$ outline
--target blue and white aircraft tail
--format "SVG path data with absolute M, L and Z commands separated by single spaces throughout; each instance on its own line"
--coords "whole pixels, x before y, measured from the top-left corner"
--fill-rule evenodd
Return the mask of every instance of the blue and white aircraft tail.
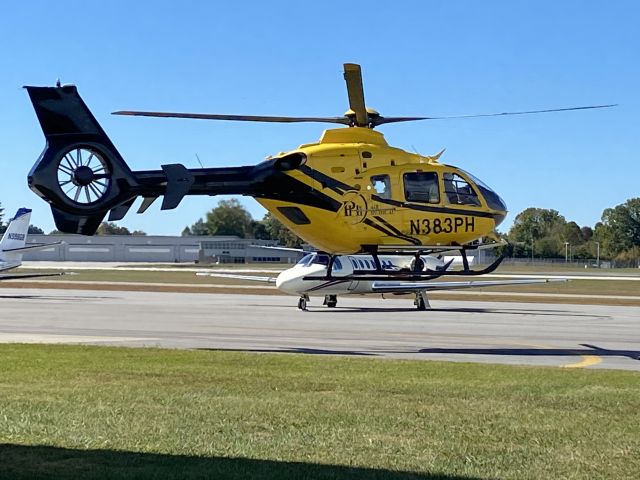
M 20 208 L 15 215 L 9 222 L 7 228 L 0 241 L 0 272 L 2 272 L 18 267 L 22 264 L 23 253 L 40 250 L 61 244 L 63 242 L 58 242 L 50 244 L 36 244 L 27 246 L 26 241 L 28 230 L 30 224 L 31 210 L 24 208 Z M 58 276 L 65 273 L 36 273 L 14 274 L 8 275 L 0 273 L 0 280 L 15 279 L 49 276 Z

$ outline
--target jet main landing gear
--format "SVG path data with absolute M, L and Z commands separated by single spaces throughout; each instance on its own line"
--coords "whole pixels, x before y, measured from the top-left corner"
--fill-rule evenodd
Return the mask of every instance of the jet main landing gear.
M 424 311 L 431 308 L 426 292 L 420 291 L 422 292 L 416 292 L 415 297 L 414 303 L 416 306 L 417 310 L 422 311 Z
M 337 295 L 325 295 L 323 304 L 330 308 L 332 308 L 336 307 L 337 303 Z

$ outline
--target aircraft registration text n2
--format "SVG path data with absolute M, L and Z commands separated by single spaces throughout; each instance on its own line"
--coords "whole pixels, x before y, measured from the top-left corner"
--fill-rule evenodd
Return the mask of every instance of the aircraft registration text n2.
M 466 216 L 464 217 L 457 217 L 453 218 L 449 217 L 432 219 L 426 218 L 422 219 L 410 220 L 410 235 L 424 235 L 446 233 L 469 232 L 473 232 L 475 227 L 475 218 Z

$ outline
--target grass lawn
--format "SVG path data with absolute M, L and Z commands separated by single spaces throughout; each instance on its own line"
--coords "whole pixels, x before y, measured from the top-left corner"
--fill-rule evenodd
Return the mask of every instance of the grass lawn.
M 41 345 L 0 345 L 0 478 L 297 478 L 488 479 L 592 478 L 637 479 L 640 468 L 640 373 L 620 371 L 594 371 L 305 355 Z

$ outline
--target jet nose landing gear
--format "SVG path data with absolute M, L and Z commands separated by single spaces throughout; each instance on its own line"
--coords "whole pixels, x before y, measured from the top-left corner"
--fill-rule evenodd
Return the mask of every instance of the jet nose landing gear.
M 309 296 L 305 294 L 301 296 L 298 302 L 298 309 L 299 309 L 303 311 L 307 311 L 307 303 L 309 300 Z

